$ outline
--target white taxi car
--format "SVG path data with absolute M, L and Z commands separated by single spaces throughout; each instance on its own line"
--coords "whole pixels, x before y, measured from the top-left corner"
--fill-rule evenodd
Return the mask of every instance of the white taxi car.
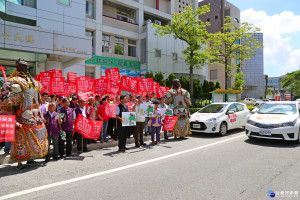
M 286 101 L 278 102 L 268 102 L 263 105 L 259 110 L 248 119 L 246 126 L 246 135 L 251 139 L 256 138 L 260 138 L 280 140 L 285 140 L 294 141 L 300 144 L 299 131 L 299 127 L 300 123 L 299 118 L 299 107 L 298 102 Z
M 206 106 L 192 115 L 190 119 L 190 126 L 192 132 L 207 133 L 218 133 L 222 136 L 226 134 L 228 130 L 236 128 L 245 126 L 248 118 L 250 116 L 250 112 L 246 105 L 242 103 L 230 102 L 223 103 L 213 103 Z

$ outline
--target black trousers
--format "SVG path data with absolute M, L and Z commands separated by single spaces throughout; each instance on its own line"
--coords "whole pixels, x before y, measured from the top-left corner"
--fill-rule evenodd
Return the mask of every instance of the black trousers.
M 112 138 L 116 137 L 114 138 L 118 137 L 118 133 L 116 129 L 116 118 L 110 118 L 108 122 L 107 133 L 108 136 L 109 134 Z
M 61 137 L 59 134 L 59 139 L 58 143 L 59 147 L 59 152 L 60 156 L 63 156 L 64 154 L 64 150 L 65 144 L 64 146 L 65 141 L 61 139 Z
M 128 126 L 127 129 L 127 137 L 130 138 L 130 136 L 134 134 L 134 126 Z
M 81 134 L 77 133 L 78 134 L 77 137 L 77 150 L 79 151 L 83 151 L 81 150 L 86 151 L 87 151 L 87 143 L 88 139 L 84 138 L 83 138 Z M 83 143 L 83 147 L 82 145 Z
M 117 129 L 119 137 L 118 145 L 120 149 L 124 149 L 126 148 L 127 134 L 127 127 L 122 127 L 122 122 L 121 124 L 120 120 L 118 120 Z
M 66 133 L 66 154 L 69 155 L 72 153 L 72 131 L 65 131 Z

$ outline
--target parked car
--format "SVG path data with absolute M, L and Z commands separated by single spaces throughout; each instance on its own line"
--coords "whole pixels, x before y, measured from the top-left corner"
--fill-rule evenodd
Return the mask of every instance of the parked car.
M 223 136 L 228 132 L 226 131 L 232 129 L 241 127 L 245 127 L 247 119 L 250 115 L 250 112 L 246 105 L 242 103 L 230 102 L 223 103 L 213 103 L 204 107 L 192 115 L 190 119 L 190 126 L 192 132 L 207 133 L 219 133 L 219 135 Z
M 250 112 L 253 113 L 253 114 L 257 112 L 266 102 L 264 102 L 262 103 L 256 107 Z
M 244 104 L 248 105 L 252 105 L 257 106 L 261 104 L 262 102 L 263 104 L 263 101 L 259 99 L 249 98 L 245 98 L 243 102 Z
M 299 102 L 285 101 L 280 101 L 282 102 L 276 101 L 278 102 L 268 102 L 263 105 L 259 110 L 248 119 L 246 126 L 246 134 L 250 139 L 257 138 L 261 138 L 279 140 L 283 140 L 294 141 L 300 144 L 299 130 L 300 126 L 299 109 Z

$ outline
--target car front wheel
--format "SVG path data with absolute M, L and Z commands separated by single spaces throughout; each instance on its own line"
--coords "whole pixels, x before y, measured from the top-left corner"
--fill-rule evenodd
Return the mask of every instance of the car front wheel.
M 227 126 L 225 122 L 222 122 L 220 126 L 220 128 L 219 135 L 222 136 L 226 135 L 227 131 Z

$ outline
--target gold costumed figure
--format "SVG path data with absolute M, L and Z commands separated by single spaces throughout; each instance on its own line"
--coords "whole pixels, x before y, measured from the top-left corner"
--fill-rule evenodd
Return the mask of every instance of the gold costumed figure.
M 10 114 L 16 114 L 16 121 L 15 140 L 11 146 L 11 155 L 10 159 L 18 162 L 18 169 L 24 169 L 25 167 L 22 163 L 22 161 L 27 160 L 27 164 L 32 164 L 34 163 L 33 159 L 44 157 L 48 152 L 48 143 L 46 127 L 43 122 L 43 117 L 40 110 L 41 101 L 41 97 L 40 93 L 41 89 L 41 84 L 33 79 L 29 72 L 29 67 L 27 62 L 19 59 L 16 63 L 16 69 L 10 76 L 7 82 L 6 81 L 1 89 L 0 103 L 1 111 L 10 111 Z
M 174 116 L 178 116 L 178 119 L 173 132 L 175 136 L 181 138 L 189 136 L 191 132 L 190 127 L 189 120 L 190 116 L 189 107 L 192 106 L 189 92 L 186 90 L 181 88 L 180 80 L 176 79 L 173 81 L 173 85 L 172 89 L 166 92 L 166 96 L 167 98 L 166 103 L 170 105 L 171 103 L 174 107 L 174 111 L 173 112 Z

